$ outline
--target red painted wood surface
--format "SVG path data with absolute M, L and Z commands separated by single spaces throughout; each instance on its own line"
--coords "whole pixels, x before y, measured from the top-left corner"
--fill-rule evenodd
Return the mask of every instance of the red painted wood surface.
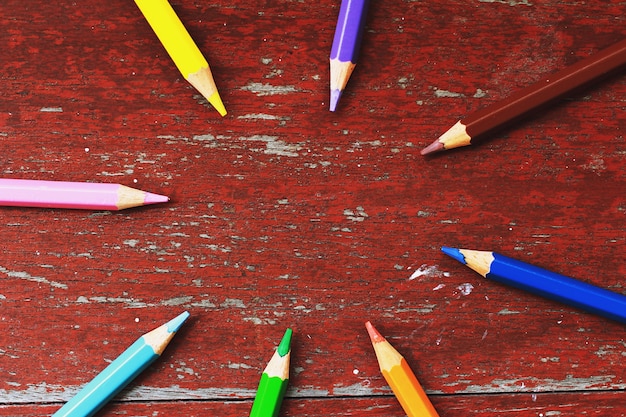
M 408 360 L 442 417 L 481 416 L 626 416 L 625 326 L 487 281 L 439 253 L 442 245 L 494 250 L 625 294 L 626 141 L 626 79 L 620 74 L 477 146 L 424 159 L 418 152 L 464 115 L 626 36 L 623 2 L 504 1 L 393 1 L 372 3 L 359 62 L 335 114 L 328 112 L 328 58 L 339 2 L 257 1 L 244 2 L 173 0 L 172 4 L 208 59 L 229 115 L 222 119 L 182 78 L 132 1 L 45 2 L 6 0 L 0 3 L 0 62 L 0 171 L 7 178 L 115 182 L 171 196 L 170 204 L 116 212 L 1 208 L 2 250 L 0 262 L 0 416 L 49 416 L 139 336 L 186 309 L 193 315 L 163 356 L 99 415 L 246 416 L 261 373 L 286 327 L 294 328 L 291 384 L 281 413 L 285 416 L 403 416 L 380 373 L 363 322 L 370 320 Z

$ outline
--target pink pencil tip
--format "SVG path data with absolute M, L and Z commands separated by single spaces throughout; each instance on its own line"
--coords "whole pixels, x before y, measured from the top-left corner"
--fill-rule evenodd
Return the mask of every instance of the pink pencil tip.
M 372 343 L 379 343 L 385 341 L 385 339 L 374 327 L 369 320 L 365 324 L 367 330 Z
M 420 151 L 420 155 L 425 155 L 436 152 L 441 151 L 444 149 L 444 145 L 438 140 L 436 140 L 428 146 Z
M 155 204 L 167 202 L 169 201 L 169 197 L 157 194 L 146 192 L 144 200 L 144 204 L 146 205 L 151 204 Z
M 337 89 L 333 89 L 332 91 L 331 89 L 330 104 L 330 111 L 335 111 L 342 93 L 342 91 Z

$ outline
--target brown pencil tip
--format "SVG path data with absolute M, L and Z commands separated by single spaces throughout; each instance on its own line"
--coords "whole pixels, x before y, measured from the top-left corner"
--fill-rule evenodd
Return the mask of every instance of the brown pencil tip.
M 425 155 L 436 152 L 443 151 L 444 147 L 443 143 L 438 140 L 436 140 L 428 146 L 420 151 L 420 155 Z
M 372 343 L 379 343 L 385 341 L 385 339 L 374 327 L 369 320 L 365 324 L 367 330 Z

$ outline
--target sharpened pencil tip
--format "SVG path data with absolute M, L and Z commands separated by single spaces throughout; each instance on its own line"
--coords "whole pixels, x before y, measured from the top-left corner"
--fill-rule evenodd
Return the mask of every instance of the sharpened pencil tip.
M 365 324 L 367 330 L 372 343 L 379 343 L 385 341 L 385 339 L 374 327 L 369 320 Z
M 293 329 L 287 328 L 283 337 L 277 349 L 278 354 L 282 357 L 284 357 L 290 351 L 291 347 L 292 330 Z
M 169 333 L 173 333 L 177 332 L 185 321 L 186 321 L 190 314 L 186 311 L 181 314 L 167 323 L 166 325 Z
M 334 112 L 336 109 L 340 98 L 342 94 L 342 91 L 337 89 L 332 89 L 330 95 L 331 93 L 330 100 L 330 111 Z
M 465 256 L 461 253 L 459 249 L 455 248 L 445 247 L 441 247 L 442 252 L 465 265 L 467 263 L 465 259 Z
M 148 205 L 149 204 L 154 204 L 167 202 L 169 201 L 169 197 L 157 194 L 146 192 L 144 199 L 144 204 Z
M 216 90 L 211 96 L 207 99 L 209 102 L 220 114 L 223 118 L 227 113 L 227 112 L 219 94 Z
M 420 151 L 421 156 L 422 155 L 426 155 L 432 153 L 438 152 L 444 150 L 444 145 L 438 140 L 436 140 L 425 148 Z

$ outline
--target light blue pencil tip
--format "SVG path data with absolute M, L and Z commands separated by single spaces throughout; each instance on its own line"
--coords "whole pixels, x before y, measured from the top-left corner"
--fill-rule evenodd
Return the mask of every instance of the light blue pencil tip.
M 168 332 L 172 333 L 177 332 L 182 325 L 190 315 L 187 311 L 186 311 L 181 314 L 167 323 Z
M 342 91 L 337 89 L 332 89 L 330 95 L 331 93 L 330 100 L 330 111 L 335 111 L 342 93 Z
M 466 261 L 464 256 L 460 251 L 459 249 L 447 247 L 442 247 L 441 249 L 443 253 L 455 259 L 465 265 L 466 265 Z

